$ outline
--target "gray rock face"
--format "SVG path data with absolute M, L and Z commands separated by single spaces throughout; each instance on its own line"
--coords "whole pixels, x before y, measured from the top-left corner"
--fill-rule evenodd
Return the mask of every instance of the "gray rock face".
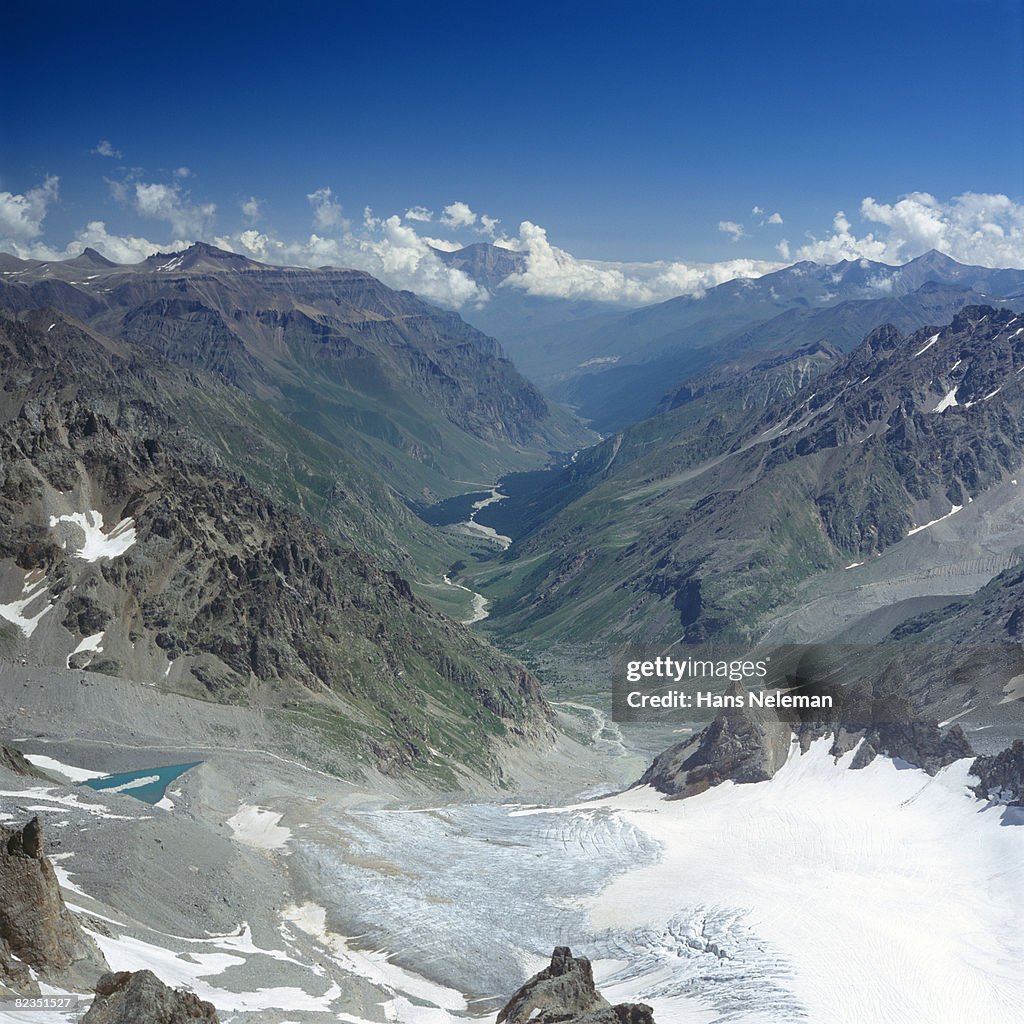
M 433 250 L 439 260 L 446 265 L 460 270 L 477 283 L 493 291 L 508 277 L 515 274 L 522 274 L 527 268 L 527 258 L 525 253 L 514 251 L 487 243 L 474 243 L 455 251 Z
M 112 972 L 104 974 L 96 984 L 96 997 L 81 1024 L 218 1024 L 218 1017 L 214 1006 L 189 992 L 172 989 L 162 982 L 149 970 L 133 972 Z
M 21 829 L 0 826 L 0 980 L 16 991 L 28 993 L 36 990 L 27 969 L 31 967 L 45 980 L 77 989 L 87 988 L 99 972 L 107 968 L 104 958 L 93 942 L 83 931 L 64 903 L 52 865 L 45 855 L 42 824 L 36 816 Z
M 879 755 L 908 762 L 932 775 L 957 760 L 975 754 L 959 725 L 943 731 L 935 721 L 918 718 L 909 699 L 897 696 L 875 697 L 869 688 L 844 688 L 814 682 L 812 676 L 796 687 L 795 692 L 830 694 L 836 703 L 829 712 L 764 709 L 747 707 L 720 711 L 714 722 L 694 737 L 670 748 L 657 757 L 637 784 L 650 786 L 673 797 L 689 797 L 722 782 L 751 783 L 769 780 L 790 756 L 791 741 L 795 738 L 804 754 L 813 742 L 824 737 L 832 737 L 831 755 L 838 757 L 857 747 L 850 769 L 864 768 Z
M 21 752 L 15 748 L 0 743 L 0 766 L 20 776 L 31 777 L 53 782 L 52 778 L 44 772 L 38 769 L 27 760 Z
M 591 965 L 589 959 L 573 956 L 569 947 L 555 947 L 549 966 L 525 983 L 498 1014 L 496 1024 L 556 1024 L 654 1024 L 651 1007 L 642 1004 L 620 1004 L 613 1007 L 598 992 L 594 983 Z
M 1024 740 L 1018 739 L 1009 747 L 995 755 L 978 757 L 971 766 L 971 773 L 979 779 L 979 785 L 973 789 L 977 796 L 1016 807 L 1024 806 Z
M 876 725 L 864 735 L 864 739 L 850 767 L 855 769 L 866 766 L 879 754 L 893 758 L 897 758 L 924 769 L 928 774 L 933 775 L 940 769 L 957 760 L 972 756 L 974 752 L 960 727 L 955 725 L 944 733 L 932 722 L 913 722 L 909 723 L 885 723 Z
M 671 747 L 656 758 L 639 782 L 673 796 L 691 796 L 727 780 L 742 783 L 758 782 L 770 779 L 786 760 L 791 740 L 791 725 L 766 709 L 741 708 L 722 711 L 710 725 L 695 737 Z

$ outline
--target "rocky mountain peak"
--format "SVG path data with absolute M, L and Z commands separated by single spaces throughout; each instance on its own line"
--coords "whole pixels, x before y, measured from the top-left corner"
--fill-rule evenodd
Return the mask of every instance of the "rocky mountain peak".
M 205 242 L 197 241 L 185 250 L 169 253 L 157 253 L 145 260 L 141 266 L 148 270 L 168 272 L 176 272 L 192 270 L 206 270 L 227 271 L 253 269 L 261 269 L 264 265 L 239 254 L 222 249 Z
M 433 250 L 438 258 L 445 264 L 463 272 L 478 284 L 490 289 L 495 288 L 511 275 L 524 273 L 527 266 L 527 254 L 484 242 L 471 244 L 455 251 Z
M 71 261 L 80 266 L 87 266 L 106 269 L 118 266 L 95 249 L 91 247 L 87 247 L 83 251 L 75 260 Z
M 908 265 L 946 272 L 953 272 L 964 269 L 964 265 L 933 247 L 923 254 L 909 261 Z
M 569 947 L 555 947 L 549 966 L 525 983 L 498 1014 L 496 1024 L 568 1024 L 654 1024 L 651 1007 L 642 1004 L 620 1004 L 613 1007 L 597 990 L 590 961 L 583 957 L 574 957 Z

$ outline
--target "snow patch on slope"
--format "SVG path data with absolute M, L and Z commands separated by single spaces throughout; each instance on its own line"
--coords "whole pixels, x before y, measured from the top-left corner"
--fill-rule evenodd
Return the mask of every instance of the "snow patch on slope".
M 46 577 L 37 569 L 26 574 L 21 597 L 11 602 L 0 605 L 0 617 L 17 626 L 26 637 L 30 637 L 44 615 L 51 607 Z
M 948 408 L 953 407 L 958 405 L 956 395 L 959 385 L 957 385 L 950 390 L 931 411 L 934 413 L 942 413 Z
M 960 505 L 953 505 L 949 513 L 942 516 L 923 525 L 912 528 L 908 531 L 907 536 L 912 536 L 945 520 L 962 510 L 964 506 Z
M 133 518 L 122 519 L 109 533 L 103 533 L 103 516 L 99 511 L 91 510 L 50 517 L 49 526 L 58 533 L 66 552 L 85 561 L 94 562 L 102 558 L 113 558 L 125 553 L 136 542 L 136 533 Z
M 220 986 L 215 986 L 204 979 L 223 974 L 230 968 L 246 964 L 248 957 L 239 956 L 228 942 L 216 943 L 222 948 L 216 952 L 189 952 L 178 953 L 124 934 L 117 937 L 107 936 L 87 929 L 109 962 L 121 970 L 151 970 L 165 983 L 175 988 L 186 987 L 202 999 L 212 1002 L 221 1013 L 268 1010 L 328 1012 L 342 993 L 338 985 L 334 982 L 321 995 L 314 995 L 296 986 L 278 986 L 239 992 Z M 253 954 L 268 954 L 268 951 L 255 949 Z M 196 940 L 183 940 L 190 943 Z
M 102 777 L 107 773 L 69 765 L 46 755 L 34 754 L 25 754 L 26 760 L 41 769 L 60 776 L 72 782 L 79 782 Z
M 247 845 L 264 850 L 282 849 L 291 837 L 291 830 L 278 824 L 283 814 L 263 809 L 253 805 L 243 804 L 235 814 L 226 821 L 237 840 Z
M 390 991 L 392 999 L 382 1004 L 388 1020 L 435 1022 L 445 1024 L 463 1019 L 454 1017 L 452 1013 L 464 1014 L 468 1006 L 463 995 L 451 988 L 431 981 L 390 962 L 388 953 L 380 950 L 362 951 L 351 948 L 346 938 L 327 929 L 325 908 L 311 902 L 302 905 L 286 907 L 282 912 L 282 920 L 324 943 L 335 961 L 346 970 Z M 419 1005 L 411 1004 L 405 996 L 412 997 Z
M 92 652 L 96 653 L 102 651 L 102 642 L 105 635 L 104 631 L 83 638 L 71 653 L 67 656 L 67 667 L 71 669 L 71 658 L 78 653 L 87 652 Z

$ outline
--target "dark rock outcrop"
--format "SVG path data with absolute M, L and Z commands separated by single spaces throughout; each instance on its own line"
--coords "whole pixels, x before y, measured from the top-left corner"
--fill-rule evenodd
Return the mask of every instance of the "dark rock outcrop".
M 612 1007 L 595 988 L 590 960 L 582 957 L 574 957 L 568 947 L 555 947 L 549 966 L 525 983 L 498 1014 L 496 1024 L 524 1024 L 527 1020 L 534 1024 L 649 1024 L 654 1024 L 651 1007 L 641 1004 L 620 1004 Z
M 135 972 L 112 972 L 104 974 L 95 985 L 96 998 L 82 1020 L 82 1024 L 218 1024 L 218 1017 L 214 1006 L 189 992 L 170 988 L 147 969 Z
M 972 756 L 974 752 L 961 728 L 957 724 L 944 733 L 934 722 L 912 722 L 908 723 L 878 723 L 868 731 L 851 764 L 852 769 L 864 767 L 879 755 L 901 760 L 921 768 L 931 775 L 957 760 Z
M 971 766 L 971 774 L 979 779 L 979 785 L 974 788 L 975 794 L 980 798 L 1017 807 L 1024 807 L 1024 740 L 1017 739 L 1012 745 L 995 755 L 983 756 L 978 757 Z
M 722 711 L 709 726 L 696 736 L 673 746 L 658 756 L 639 781 L 638 785 L 649 785 L 666 794 L 684 797 L 693 795 L 728 780 L 740 783 L 760 782 L 771 778 L 786 760 L 791 741 L 791 725 L 768 710 L 745 707 Z M 746 694 L 745 690 L 738 687 L 730 690 L 730 694 Z
M 7 769 L 17 775 L 36 778 L 50 782 L 55 781 L 46 773 L 37 768 L 25 758 L 21 751 L 4 744 L 0 744 L 0 767 Z
M 104 958 L 93 942 L 83 931 L 64 903 L 53 867 L 45 855 L 42 822 L 37 816 L 20 829 L 0 826 L 0 981 L 16 991 L 31 995 L 37 990 L 28 972 L 29 967 L 45 980 L 75 989 L 87 988 L 99 972 L 107 968 Z
M 905 761 L 932 775 L 953 762 L 975 754 L 959 725 L 943 731 L 935 721 L 917 717 L 909 699 L 895 695 L 875 697 L 869 684 L 845 687 L 813 674 L 789 679 L 788 691 L 792 694 L 829 695 L 834 706 L 826 711 L 815 709 L 786 710 L 745 706 L 721 710 L 713 722 L 694 737 L 673 746 L 657 757 L 636 785 L 650 785 L 672 797 L 689 797 L 724 781 L 751 783 L 769 780 L 791 755 L 791 743 L 795 738 L 799 753 L 806 753 L 812 743 L 826 737 L 832 738 L 830 753 L 837 758 L 857 748 L 849 768 L 862 769 L 879 756 Z M 737 685 L 728 692 L 741 696 L 747 692 Z

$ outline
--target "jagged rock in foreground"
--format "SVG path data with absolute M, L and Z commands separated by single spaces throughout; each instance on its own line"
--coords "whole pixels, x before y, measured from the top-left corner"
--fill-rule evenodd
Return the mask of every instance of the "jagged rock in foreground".
M 649 1024 L 654 1024 L 652 1009 L 644 1004 L 620 1004 L 612 1007 L 595 988 L 590 960 L 573 956 L 569 947 L 555 947 L 549 966 L 525 983 L 498 1014 L 496 1024 L 524 1024 L 527 1020 L 534 1024 Z
M 863 740 L 851 764 L 852 770 L 864 767 L 879 755 L 900 759 L 921 768 L 929 775 L 934 775 L 942 768 L 958 760 L 973 756 L 974 752 L 960 725 L 954 725 L 944 732 L 933 722 L 892 722 L 874 724 L 863 733 Z M 860 733 L 852 733 L 847 745 L 851 749 Z M 834 752 L 843 753 L 838 739 Z
M 978 757 L 971 766 L 971 774 L 978 778 L 980 784 L 973 790 L 979 798 L 986 799 L 1016 807 L 1024 807 L 1024 740 L 1018 739 L 1009 747 L 994 755 Z
M 107 964 L 97 947 L 83 931 L 64 903 L 53 867 L 44 853 L 43 828 L 39 818 L 35 817 L 20 829 L 0 826 L 0 982 L 25 995 L 39 992 L 27 968 L 31 968 L 44 980 L 74 989 L 83 990 L 90 987 L 98 972 L 106 970 Z
M 95 986 L 96 998 L 82 1020 L 82 1024 L 207 1024 L 220 1024 L 214 1005 L 189 992 L 171 989 L 148 970 L 111 972 L 101 976 Z

